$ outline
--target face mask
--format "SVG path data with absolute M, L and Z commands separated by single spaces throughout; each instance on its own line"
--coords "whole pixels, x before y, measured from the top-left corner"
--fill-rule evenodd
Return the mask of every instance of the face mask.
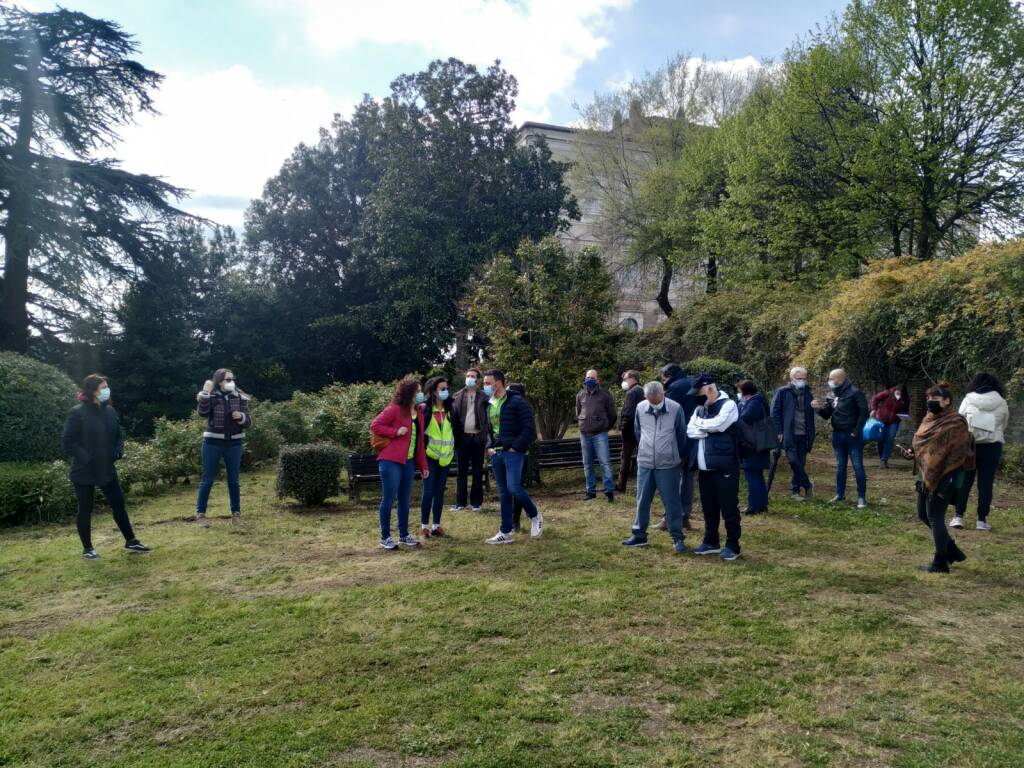
M 484 385 L 484 394 L 489 398 L 494 395 L 494 387 L 491 385 Z
M 801 390 L 805 388 L 806 384 L 806 380 L 792 380 L 793 387 L 797 390 Z
M 420 404 L 425 401 L 425 396 L 423 392 L 417 392 L 415 398 L 415 403 Z
M 465 380 L 466 387 L 471 388 L 475 388 L 477 383 L 475 377 L 467 377 Z
M 894 397 L 896 400 L 900 400 L 901 399 L 901 395 L 899 392 L 895 392 L 897 393 L 894 393 Z
M 595 379 L 588 378 L 584 380 L 584 385 L 588 388 L 595 388 L 598 383 Z
M 100 402 L 104 402 L 109 401 L 111 394 L 109 387 L 104 387 L 99 390 L 98 394 Z
M 832 381 L 828 381 L 828 386 L 831 391 L 834 391 L 838 389 L 840 385 L 837 383 Z
M 442 390 L 438 392 L 438 395 L 441 401 L 444 401 L 448 399 L 449 395 L 449 391 L 447 390 Z
M 622 381 L 621 383 L 621 387 L 623 391 L 628 391 L 631 387 L 628 381 Z
M 931 413 L 936 415 L 942 412 L 943 408 L 941 402 L 932 400 L 927 402 L 927 410 Z
M 230 393 L 234 392 L 236 388 L 236 385 L 234 381 L 224 381 L 222 387 L 223 391 Z
M 708 399 L 706 395 L 700 395 L 696 396 L 697 406 L 703 406 L 707 404 Z

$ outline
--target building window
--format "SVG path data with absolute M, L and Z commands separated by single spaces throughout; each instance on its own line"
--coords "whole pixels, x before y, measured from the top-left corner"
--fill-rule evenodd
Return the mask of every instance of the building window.
M 631 317 L 627 317 L 620 322 L 621 327 L 631 332 L 637 332 L 640 330 L 640 326 L 638 322 L 635 318 Z

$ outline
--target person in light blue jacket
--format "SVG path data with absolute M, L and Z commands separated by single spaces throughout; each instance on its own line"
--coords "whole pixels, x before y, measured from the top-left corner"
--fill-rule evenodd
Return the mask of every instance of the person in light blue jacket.
M 642 547 L 648 544 L 647 530 L 650 522 L 650 510 L 656 490 L 661 497 L 664 506 L 667 528 L 673 539 L 675 551 L 680 554 L 686 553 L 682 524 L 683 512 L 680 486 L 687 447 L 686 432 L 687 425 L 683 408 L 679 403 L 665 397 L 665 391 L 661 382 L 651 381 L 644 386 L 645 399 L 637 405 L 634 422 L 637 445 L 637 505 L 631 536 L 622 543 L 628 547 Z

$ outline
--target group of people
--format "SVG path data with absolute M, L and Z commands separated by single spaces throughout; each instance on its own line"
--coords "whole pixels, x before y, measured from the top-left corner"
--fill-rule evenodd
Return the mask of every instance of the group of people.
M 763 474 L 783 451 L 791 470 L 791 498 L 804 500 L 815 492 L 805 465 L 816 435 L 815 417 L 830 423 L 836 464 L 835 504 L 845 499 L 848 463 L 853 465 L 859 509 L 867 506 L 867 480 L 863 459 L 867 421 L 874 418 L 881 465 L 887 469 L 901 421 L 909 418 L 909 398 L 903 385 L 882 390 L 869 401 L 840 368 L 828 374 L 828 395 L 819 400 L 808 387 L 806 369 L 795 366 L 769 402 L 751 380 L 738 381 L 733 401 L 711 374 L 690 375 L 673 362 L 661 368 L 659 379 L 641 385 L 641 373 L 631 369 L 622 375 L 623 402 L 619 409 L 595 370 L 588 370 L 574 402 L 584 468 L 585 500 L 597 499 L 596 464 L 601 467 L 604 495 L 611 503 L 636 470 L 636 509 L 626 547 L 646 547 L 654 495 L 660 496 L 665 512 L 659 527 L 671 534 L 676 552 L 683 553 L 695 496 L 698 492 L 705 521 L 703 539 L 692 553 L 736 560 L 741 552 L 742 516 L 767 512 L 769 487 Z M 543 517 L 526 489 L 527 454 L 536 437 L 535 419 L 522 384 L 507 383 L 504 371 L 466 370 L 464 387 L 452 395 L 450 379 L 439 375 L 423 383 L 411 377 L 398 382 L 390 404 L 375 417 L 369 429 L 381 476 L 380 545 L 386 550 L 419 546 L 422 538 L 447 536 L 442 523 L 447 479 L 454 464 L 457 473 L 455 509 L 481 510 L 487 458 L 497 487 L 501 515 L 499 529 L 486 543 L 512 544 L 525 510 L 534 539 L 543 536 Z M 966 557 L 946 531 L 945 515 L 950 504 L 956 507 L 949 528 L 963 529 L 971 489 L 978 484 L 977 529 L 987 530 L 996 473 L 1010 416 L 1002 385 L 994 375 L 976 375 L 957 411 L 950 386 L 944 383 L 928 389 L 926 414 L 909 447 L 899 450 L 915 463 L 919 517 L 932 531 L 936 554 L 926 569 L 940 573 Z M 96 488 L 103 491 L 130 554 L 150 551 L 134 536 L 114 463 L 124 455 L 122 431 L 106 377 L 95 373 L 83 381 L 78 403 L 67 416 L 63 439 L 78 504 L 77 526 L 86 559 L 99 558 L 91 542 L 91 516 Z M 197 412 L 207 419 L 202 445 L 202 472 L 196 502 L 196 523 L 205 528 L 209 494 L 221 463 L 225 465 L 232 522 L 241 516 L 239 477 L 245 429 L 252 424 L 248 395 L 237 388 L 232 370 L 221 368 L 197 392 Z M 419 539 L 410 532 L 409 519 L 415 471 L 422 476 Z M 623 441 L 618 478 L 612 471 L 608 434 L 619 422 Z M 739 511 L 740 473 L 747 487 L 747 505 Z M 398 537 L 391 536 L 392 511 L 397 508 Z

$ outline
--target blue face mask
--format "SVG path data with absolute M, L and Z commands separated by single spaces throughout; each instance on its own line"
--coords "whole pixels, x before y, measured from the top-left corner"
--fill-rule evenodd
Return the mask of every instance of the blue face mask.
M 109 401 L 111 394 L 109 387 L 104 387 L 99 390 L 98 395 L 100 402 L 105 402 Z
M 596 379 L 588 378 L 584 380 L 584 385 L 588 388 L 593 388 L 597 387 L 598 383 Z
M 415 397 L 415 401 L 418 405 L 419 404 L 423 403 L 425 401 L 425 397 L 424 393 L 420 392 L 418 392 Z
M 449 390 L 438 390 L 438 396 L 441 401 L 447 400 L 449 396 Z
M 494 395 L 494 387 L 491 385 L 484 385 L 484 394 L 489 398 Z
M 471 388 L 475 388 L 477 383 L 475 377 L 467 377 L 465 380 L 466 387 Z

